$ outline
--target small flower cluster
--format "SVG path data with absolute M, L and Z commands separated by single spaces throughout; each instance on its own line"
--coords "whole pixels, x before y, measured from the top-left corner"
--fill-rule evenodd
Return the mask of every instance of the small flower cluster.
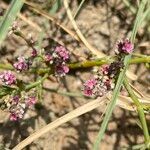
M 132 43 L 127 39 L 120 41 L 117 44 L 117 54 L 119 54 L 117 58 L 118 58 L 118 60 L 114 62 L 109 65 L 104 65 L 99 71 L 96 78 L 91 78 L 93 79 L 88 80 L 84 83 L 84 87 L 83 91 L 86 96 L 93 96 L 100 97 L 107 93 L 109 91 L 113 89 L 114 87 L 114 82 L 121 68 L 123 68 L 122 55 L 120 54 L 130 54 L 133 50 L 134 47 Z
M 15 63 L 13 64 L 15 65 L 13 65 L 16 70 L 20 72 L 23 71 L 30 69 L 29 68 L 30 63 L 29 60 L 28 60 L 23 57 L 18 57 L 17 60 L 19 60 Z
M 0 74 L 0 78 L 4 84 L 9 85 L 15 84 L 16 82 L 16 78 L 14 74 L 9 70 L 10 71 L 4 71 L 4 72 Z
M 23 98 L 18 95 L 16 95 L 12 97 L 10 103 L 9 109 L 10 115 L 10 120 L 15 121 L 19 119 L 23 118 L 25 111 L 26 108 L 31 107 L 36 103 L 36 98 L 33 96 L 28 96 L 24 98 Z
M 93 79 L 88 80 L 84 83 L 84 87 L 83 91 L 86 96 L 92 96 L 101 97 L 109 91 L 113 89 L 114 87 L 113 81 L 112 78 L 111 78 L 108 76 L 109 66 L 105 65 L 106 66 L 103 66 L 101 70 L 100 70 L 96 76 L 97 77 L 91 78 Z
M 123 39 L 125 40 L 118 41 L 117 46 L 117 53 L 125 54 L 129 54 L 133 51 L 134 45 L 128 40 L 130 39 Z
M 22 96 L 17 95 L 13 96 L 9 96 L 9 103 L 6 103 L 8 107 L 6 108 L 9 108 L 10 116 L 10 120 L 16 121 L 17 120 L 22 118 L 24 114 L 26 108 L 29 108 L 34 105 L 36 101 L 35 96 L 26 96 L 26 93 L 25 95 L 21 97 Z M 10 71 L 4 71 L 4 72 L 0 74 L 0 78 L 3 83 L 8 86 L 15 85 L 16 85 L 16 78 L 14 74 L 9 70 Z
M 58 76 L 62 76 L 67 75 L 65 74 L 69 72 L 69 68 L 66 64 L 66 63 L 69 59 L 70 55 L 69 57 L 69 53 L 65 47 L 61 46 L 58 46 L 54 48 L 55 49 L 51 51 L 53 52 L 45 54 L 45 60 L 46 62 L 51 64 L 52 65 L 53 65 L 55 71 L 55 75 Z

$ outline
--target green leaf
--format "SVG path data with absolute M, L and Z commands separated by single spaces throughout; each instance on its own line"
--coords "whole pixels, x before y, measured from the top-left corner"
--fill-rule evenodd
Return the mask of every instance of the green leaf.
M 85 1 L 86 0 L 82 0 L 81 3 L 80 3 L 78 8 L 75 13 L 73 17 L 74 17 L 74 20 L 76 18 L 81 10 L 81 8 L 82 8 Z
M 12 0 L 12 1 L 9 8 L 8 9 L 5 14 L 1 22 L 0 27 L 0 45 L 1 45 L 3 41 L 6 37 L 9 30 L 9 28 L 13 23 L 13 22 L 16 18 L 17 14 L 21 9 L 23 5 L 24 1 L 23 3 L 23 0 Z
M 51 14 L 55 14 L 61 6 L 61 0 L 56 0 L 56 1 L 52 7 L 49 12 Z
M 2 97 L 7 95 L 8 94 L 13 93 L 11 92 L 15 89 L 8 86 L 3 86 L 1 87 L 0 88 L 0 98 L 2 98 Z

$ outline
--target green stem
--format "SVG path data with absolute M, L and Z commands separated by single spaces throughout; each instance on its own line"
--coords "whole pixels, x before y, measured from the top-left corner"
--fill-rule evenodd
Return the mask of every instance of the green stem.
M 142 125 L 144 136 L 145 140 L 145 144 L 148 144 L 150 142 L 150 138 L 147 125 L 144 112 L 142 104 L 140 103 L 137 97 L 134 93 L 131 87 L 130 86 L 128 81 L 126 77 L 124 80 L 125 89 L 126 88 L 131 98 L 134 102 L 137 107 L 137 109 L 140 121 Z
M 14 34 L 22 38 L 23 40 L 24 38 L 24 40 L 28 45 L 30 47 L 34 50 L 35 49 L 31 40 L 27 39 L 26 37 L 21 31 L 17 30 L 18 31 L 14 31 Z
M 94 60 L 89 60 L 81 62 L 69 63 L 68 65 L 70 69 L 75 69 L 88 68 L 96 66 L 100 66 L 104 64 L 109 64 L 114 61 L 114 57 L 112 57 L 108 59 L 106 58 L 105 58 Z M 129 62 L 130 65 L 134 64 L 145 63 L 150 63 L 150 56 L 147 56 L 143 55 L 145 56 L 141 56 L 138 58 L 132 58 Z M 50 69 L 44 68 L 36 69 L 38 68 L 32 68 L 31 71 L 31 73 L 44 74 L 50 71 Z M 13 70 L 13 66 L 8 64 L 0 64 L 0 69 L 2 69 Z
M 89 68 L 95 66 L 100 66 L 104 64 L 109 64 L 114 61 L 114 58 L 113 57 L 109 59 L 103 59 L 105 58 L 96 60 L 90 60 L 82 62 L 72 63 L 68 64 L 69 68 L 72 69 L 85 68 Z M 133 64 L 146 63 L 150 63 L 150 56 L 142 56 L 139 58 L 131 58 L 133 59 L 129 60 L 129 64 Z
M 73 63 L 68 64 L 69 68 L 71 69 L 86 68 L 92 67 L 95 66 L 100 66 L 104 64 L 108 64 L 112 62 L 112 60 L 110 59 L 106 59 L 102 58 L 104 59 L 94 60 L 90 60 L 81 62 Z
M 41 84 L 49 75 L 47 74 L 45 74 L 41 79 L 28 85 L 25 87 L 25 91 L 27 91 Z
M 88 99 L 92 99 L 92 97 L 86 96 L 84 96 L 84 95 L 80 93 L 70 92 L 64 92 L 60 90 L 56 89 L 49 88 L 43 87 L 43 89 L 47 91 L 56 93 L 64 96 L 71 97 L 79 97 Z

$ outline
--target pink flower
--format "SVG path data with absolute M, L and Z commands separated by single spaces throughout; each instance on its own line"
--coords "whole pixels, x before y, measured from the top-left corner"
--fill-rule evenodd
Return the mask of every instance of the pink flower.
M 69 67 L 66 64 L 66 63 L 69 58 L 69 53 L 65 47 L 61 46 L 57 46 L 54 50 L 46 54 L 45 54 L 44 58 L 46 63 L 49 62 L 52 66 L 54 69 L 55 75 L 61 77 L 61 76 L 65 76 L 69 71 Z
M 134 46 L 133 45 L 129 40 L 130 39 L 126 39 L 123 41 L 121 41 L 117 44 L 118 50 L 120 53 L 130 54 L 133 50 Z
M 64 64 L 59 64 L 61 65 L 57 65 L 55 69 L 56 75 L 61 76 L 67 75 L 65 74 L 69 72 L 69 67 Z
M 52 58 L 51 53 L 50 55 L 49 53 L 45 55 L 45 58 L 44 58 L 46 62 L 49 62 L 53 60 L 53 56 Z
M 13 113 L 11 113 L 10 116 L 10 120 L 13 121 L 17 121 L 18 119 L 17 114 Z
M 93 92 L 95 87 L 97 84 L 97 80 L 94 78 L 92 79 L 87 80 L 84 84 L 84 88 L 83 93 L 87 96 L 91 96 L 95 93 Z
M 18 104 L 20 96 L 19 98 L 19 95 L 14 95 L 16 96 L 13 96 L 12 100 L 13 104 Z
M 14 74 L 10 71 L 3 71 L 5 72 L 0 75 L 0 79 L 2 79 L 2 83 L 3 82 L 7 85 L 11 85 L 15 83 L 16 82 L 16 78 Z
M 32 58 L 33 57 L 36 57 L 37 55 L 37 50 L 35 49 L 33 49 L 31 53 Z
M 29 63 L 27 63 L 27 60 L 23 57 L 18 57 L 18 62 L 16 62 L 13 66 L 19 71 L 27 70 L 29 67 Z
M 112 80 L 110 79 L 106 76 L 102 76 L 99 78 L 95 78 L 88 80 L 84 83 L 84 86 L 83 91 L 84 95 L 88 96 L 92 96 L 101 97 L 114 87 L 112 85 Z
M 19 119 L 23 118 L 23 117 L 25 110 L 25 104 L 23 103 L 17 103 L 19 104 L 14 104 L 9 108 L 10 114 L 10 120 L 15 121 L 17 121 Z
M 29 97 L 25 100 L 26 105 L 29 107 L 30 107 L 36 103 L 36 98 L 33 96 Z
M 93 89 L 97 82 L 96 79 L 92 78 L 94 79 L 91 79 L 87 80 L 84 84 L 84 86 L 90 89 Z
M 64 60 L 64 61 L 69 59 L 69 53 L 65 47 L 61 46 L 57 46 L 54 51 L 55 53 L 56 51 L 56 54 Z
M 101 68 L 102 74 L 107 75 L 109 71 L 109 65 L 103 65 Z
M 93 90 L 88 88 L 85 88 L 83 91 L 84 95 L 88 96 L 92 96 L 93 94 Z

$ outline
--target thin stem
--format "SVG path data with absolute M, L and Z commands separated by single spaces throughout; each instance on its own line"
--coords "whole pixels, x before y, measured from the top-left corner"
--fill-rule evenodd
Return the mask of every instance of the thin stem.
M 113 59 L 115 58 L 111 57 L 109 59 L 105 57 L 101 59 L 91 60 L 89 60 L 81 62 L 69 63 L 68 65 L 70 69 L 75 69 L 88 68 L 96 66 L 100 66 L 104 64 L 109 64 L 115 60 Z M 132 64 L 147 63 L 150 63 L 150 56 L 147 56 L 143 55 L 145 56 L 141 56 L 138 58 L 132 58 L 129 62 L 130 66 Z M 44 68 L 36 69 L 38 68 L 32 68 L 31 71 L 31 73 L 35 73 L 36 72 L 38 74 L 44 74 L 50 71 L 50 69 Z M 13 67 L 11 65 L 7 64 L 0 64 L 0 69 L 14 70 L 13 69 Z
M 68 64 L 70 69 L 86 68 L 87 68 L 95 66 L 100 66 L 104 64 L 108 64 L 112 62 L 113 62 L 114 58 L 113 57 L 109 59 L 105 58 L 94 60 L 90 60 L 82 62 L 72 63 Z M 132 58 L 129 62 L 129 64 L 133 64 L 146 63 L 150 63 L 150 56 L 143 56 L 142 58 L 142 56 L 139 58 Z
M 78 8 L 73 16 L 74 19 L 77 19 L 75 18 L 79 15 L 78 14 L 80 11 L 85 1 L 86 0 L 82 0 L 81 3 L 80 3 Z
M 100 59 L 98 60 L 93 60 L 85 61 L 81 62 L 73 63 L 68 64 L 69 68 L 71 69 L 86 68 L 92 67 L 95 66 L 100 66 L 104 64 L 108 64 L 112 62 L 112 60 L 111 59 L 107 60 L 109 59 Z
M 71 97 L 82 97 L 83 99 L 83 97 L 87 99 L 92 99 L 92 97 L 86 96 L 80 93 L 70 92 L 64 92 L 60 90 L 56 89 L 49 88 L 43 87 L 43 89 L 47 91 L 56 93 L 64 96 Z
M 142 126 L 145 140 L 145 144 L 148 144 L 150 141 L 149 142 L 150 138 L 147 125 L 144 112 L 142 104 L 140 103 L 137 97 L 134 93 L 131 87 L 130 86 L 128 81 L 126 77 L 124 80 L 125 89 L 126 88 L 131 98 L 134 102 L 137 107 L 137 109 L 140 121 L 141 121 Z
M 20 37 L 25 40 L 25 41 L 28 45 L 30 47 L 34 50 L 36 49 L 34 48 L 32 40 L 27 39 L 26 37 L 21 31 L 17 30 L 18 31 L 14 31 L 14 34 Z
M 41 79 L 28 85 L 25 87 L 25 91 L 27 91 L 41 84 L 48 76 L 48 74 L 45 74 Z

